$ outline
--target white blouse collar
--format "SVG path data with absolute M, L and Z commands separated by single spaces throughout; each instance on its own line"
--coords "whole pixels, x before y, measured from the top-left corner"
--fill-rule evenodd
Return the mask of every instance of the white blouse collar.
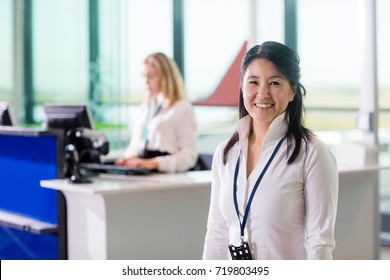
M 264 146 L 274 141 L 282 138 L 287 133 L 288 126 L 285 120 L 285 112 L 280 115 L 274 119 L 269 128 L 264 141 Z M 237 123 L 237 128 L 239 135 L 239 143 L 243 151 L 247 151 L 249 133 L 250 133 L 252 118 L 249 114 L 239 120 Z

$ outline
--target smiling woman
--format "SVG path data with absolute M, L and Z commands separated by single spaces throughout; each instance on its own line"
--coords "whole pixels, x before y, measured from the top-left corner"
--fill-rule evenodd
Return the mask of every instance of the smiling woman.
M 230 139 L 223 142 L 218 146 L 214 154 L 212 168 L 213 179 L 208 223 L 203 256 L 204 259 L 229 259 L 229 250 L 231 259 L 332 259 L 332 252 L 335 246 L 334 231 L 338 193 L 338 173 L 335 159 L 325 144 L 314 135 L 303 124 L 302 114 L 303 108 L 302 98 L 306 91 L 300 83 L 300 74 L 299 57 L 293 50 L 282 44 L 275 42 L 266 42 L 250 49 L 243 58 L 241 66 L 240 119 L 237 124 L 238 130 Z M 246 252 L 241 255 L 236 255 L 239 250 Z
M 282 75 L 273 63 L 266 59 L 259 58 L 254 60 L 248 65 L 242 82 L 242 86 L 244 105 L 248 112 L 252 117 L 252 130 L 249 139 L 249 146 L 252 151 L 248 151 L 247 170 L 247 174 L 251 173 L 260 155 L 264 139 L 269 127 L 274 119 L 285 111 L 288 105 L 294 98 L 294 91 L 287 78 Z
M 294 98 L 294 90 L 287 79 L 278 70 L 273 63 L 265 59 L 256 59 L 247 67 L 242 84 L 244 104 L 247 109 L 249 114 L 253 116 L 253 126 L 259 126 L 259 129 L 267 130 L 273 119 L 285 111 L 289 102 L 291 102 Z

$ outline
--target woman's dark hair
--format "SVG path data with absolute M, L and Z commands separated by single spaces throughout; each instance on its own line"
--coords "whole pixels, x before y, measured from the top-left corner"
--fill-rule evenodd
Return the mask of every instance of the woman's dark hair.
M 291 86 L 295 91 L 295 95 L 293 101 L 289 102 L 286 110 L 285 119 L 288 125 L 288 129 L 286 134 L 288 149 L 288 154 L 294 139 L 295 141 L 295 146 L 288 160 L 288 164 L 291 164 L 297 157 L 299 153 L 302 141 L 302 139 L 306 142 L 311 139 L 312 132 L 304 126 L 303 121 L 304 106 L 303 105 L 303 98 L 306 94 L 306 90 L 300 82 L 300 60 L 298 54 L 290 48 L 280 43 L 269 41 L 259 45 L 257 45 L 250 49 L 245 55 L 241 63 L 240 78 L 239 111 L 239 115 L 240 119 L 249 114 L 245 107 L 243 98 L 242 85 L 244 75 L 249 64 L 256 59 L 266 59 L 273 63 L 283 76 L 287 78 Z M 236 131 L 229 140 L 224 149 L 223 162 L 226 164 L 229 151 L 239 139 L 238 131 Z

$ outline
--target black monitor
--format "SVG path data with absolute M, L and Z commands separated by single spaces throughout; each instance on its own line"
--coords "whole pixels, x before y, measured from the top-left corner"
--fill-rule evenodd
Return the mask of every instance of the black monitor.
M 64 129 L 66 133 L 69 129 L 80 128 L 86 128 L 93 129 L 93 124 L 89 112 L 87 105 L 59 105 L 45 104 L 44 107 L 44 112 L 46 116 L 46 120 L 45 124 L 48 129 L 55 128 L 60 129 Z
M 9 104 L 6 102 L 0 102 L 0 125 L 3 126 L 11 126 L 15 125 L 13 119 L 11 112 L 11 110 Z
M 100 162 L 100 154 L 108 154 L 108 142 L 103 134 L 93 130 L 93 123 L 87 105 L 58 105 L 46 104 L 44 107 L 44 111 L 46 118 L 45 123 L 46 129 L 62 129 L 64 132 L 64 138 L 65 150 L 72 149 L 72 152 L 77 151 L 78 154 L 77 161 L 82 162 Z

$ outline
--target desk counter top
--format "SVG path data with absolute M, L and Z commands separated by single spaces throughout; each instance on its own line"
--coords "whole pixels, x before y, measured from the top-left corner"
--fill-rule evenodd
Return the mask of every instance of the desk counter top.
M 63 191 L 68 191 L 82 194 L 104 194 L 126 192 L 150 191 L 176 188 L 205 187 L 209 187 L 211 183 L 211 171 L 191 171 L 193 172 L 170 174 L 153 174 L 145 176 L 130 176 L 116 175 L 102 174 L 99 176 L 91 178 L 92 183 L 82 184 L 74 184 L 65 179 L 47 180 L 43 180 L 40 182 L 42 187 Z
M 340 175 L 350 174 L 363 173 L 369 172 L 378 171 L 382 169 L 387 169 L 390 167 L 384 167 L 377 165 L 368 165 L 366 166 L 338 166 L 339 174 Z
M 103 174 L 91 178 L 92 183 L 82 184 L 74 184 L 65 179 L 49 180 L 41 180 L 41 186 L 43 187 L 63 191 L 68 191 L 77 193 L 92 194 L 104 194 L 126 192 L 150 191 L 177 188 L 202 187 L 208 187 L 211 183 L 211 171 L 191 171 L 193 172 L 168 174 L 153 174 L 145 176 L 130 176 Z M 341 176 L 375 172 L 385 168 L 383 168 L 377 165 L 372 165 L 370 166 L 361 167 L 345 166 L 339 167 L 339 175 Z

